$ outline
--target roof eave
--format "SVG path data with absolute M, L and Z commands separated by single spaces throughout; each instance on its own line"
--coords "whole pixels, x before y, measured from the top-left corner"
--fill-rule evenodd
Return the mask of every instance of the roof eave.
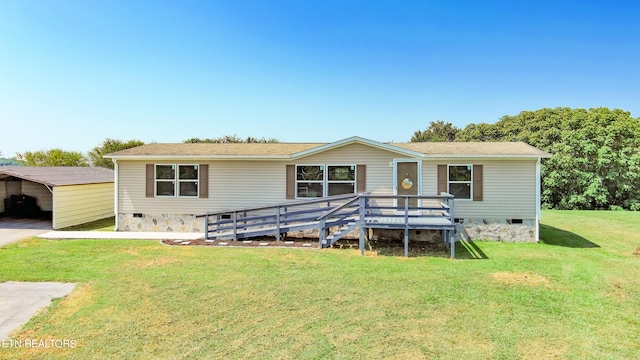
M 425 160 L 433 160 L 464 159 L 485 160 L 483 159 L 492 160 L 536 160 L 544 158 L 550 158 L 552 155 L 525 155 L 521 154 L 499 155 L 494 155 L 484 154 L 486 155 L 476 154 L 472 155 L 468 154 L 425 154 Z
M 103 156 L 106 158 L 118 161 L 123 160 L 137 161 L 154 160 L 154 161 L 161 160 L 201 160 L 205 161 L 216 160 L 286 160 L 292 157 L 289 155 L 272 155 L 268 156 L 262 155 L 121 155 L 117 156 Z
M 298 159 L 333 149 L 352 144 L 361 144 L 372 147 L 400 154 L 404 156 L 415 158 L 423 158 L 425 154 L 411 150 L 410 150 L 387 144 L 364 138 L 356 136 L 326 144 L 307 150 L 292 154 L 290 159 Z

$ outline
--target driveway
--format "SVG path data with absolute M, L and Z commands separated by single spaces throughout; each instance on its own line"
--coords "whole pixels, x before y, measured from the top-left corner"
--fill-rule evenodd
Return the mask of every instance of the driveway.
M 14 282 L 0 283 L 0 341 L 8 338 L 9 334 L 28 321 L 37 311 L 50 305 L 53 298 L 67 296 L 73 289 L 76 284 L 48 282 L 38 283 Z M 36 219 L 20 219 L 0 217 L 0 246 L 19 241 L 26 238 L 51 231 L 52 227 L 51 221 Z
M 21 219 L 0 217 L 0 246 L 2 246 L 19 241 L 23 239 L 47 232 L 52 230 L 52 224 L 50 220 L 32 219 Z
M 31 317 L 36 314 L 38 310 L 48 307 L 51 303 L 53 298 L 63 297 L 69 294 L 74 288 L 76 284 L 70 283 L 44 282 L 37 283 L 21 282 L 5 282 L 0 284 L 0 342 L 4 339 L 9 339 L 9 334 L 24 324 L 28 322 Z

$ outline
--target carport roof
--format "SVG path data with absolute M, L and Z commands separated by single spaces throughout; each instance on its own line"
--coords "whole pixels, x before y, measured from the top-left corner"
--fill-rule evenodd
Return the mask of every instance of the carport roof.
M 10 177 L 14 177 L 51 186 L 60 186 L 105 183 L 114 182 L 114 170 L 98 167 L 36 167 L 14 166 L 2 166 L 0 169 L 0 179 Z

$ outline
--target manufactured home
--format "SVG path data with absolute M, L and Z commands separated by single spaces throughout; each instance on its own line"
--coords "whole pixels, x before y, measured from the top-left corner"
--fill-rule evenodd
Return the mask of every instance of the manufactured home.
M 540 160 L 551 155 L 522 142 L 383 143 L 359 137 L 353 137 L 330 143 L 209 143 L 149 144 L 106 155 L 115 162 L 115 205 L 117 231 L 173 231 L 210 233 L 211 217 L 236 224 L 239 216 L 253 210 L 267 211 L 269 207 L 285 208 L 299 204 L 319 204 L 328 199 L 362 195 L 378 209 L 386 208 L 393 215 L 406 209 L 405 231 L 410 230 L 409 236 L 419 239 L 432 233 L 410 225 L 410 217 L 414 221 L 432 216 L 445 216 L 455 228 L 455 238 L 527 242 L 537 241 L 540 212 Z M 399 230 L 376 219 L 365 227 L 376 230 L 376 220 L 380 224 L 376 237 L 384 233 L 385 227 L 392 231 Z M 331 211 L 330 200 L 322 205 L 325 210 Z M 425 226 L 424 230 L 443 228 Z M 237 226 L 233 236 L 239 236 Z

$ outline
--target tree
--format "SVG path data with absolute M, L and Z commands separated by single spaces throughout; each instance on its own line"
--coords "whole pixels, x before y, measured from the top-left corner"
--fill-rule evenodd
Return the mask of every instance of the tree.
M 461 130 L 456 127 L 451 123 L 440 120 L 435 122 L 431 121 L 429 127 L 423 131 L 417 130 L 411 138 L 411 142 L 451 142 L 455 140 L 457 132 Z
M 632 118 L 630 113 L 619 109 L 597 108 L 590 109 L 552 108 L 544 108 L 534 111 L 524 111 L 514 116 L 504 116 L 494 124 L 470 124 L 456 134 L 456 141 L 522 141 L 551 153 L 552 157 L 542 163 L 542 201 L 544 207 L 563 209 L 598 209 L 621 208 L 635 210 L 640 210 L 640 187 L 636 185 L 640 180 L 640 119 Z
M 465 128 L 456 133 L 455 141 L 480 141 L 484 142 L 491 141 L 501 141 L 503 136 L 497 131 L 497 127 L 495 125 L 484 123 L 475 124 L 471 123 L 473 124 L 468 124 Z
M 105 159 L 103 156 L 107 154 L 123 150 L 130 148 L 139 146 L 144 145 L 144 142 L 137 140 L 129 140 L 125 142 L 124 141 L 108 138 L 106 138 L 101 144 L 95 147 L 87 153 L 90 161 L 93 166 L 98 166 L 107 168 L 114 169 L 114 165 L 112 159 Z
M 31 152 L 29 151 L 21 154 L 17 152 L 17 160 L 27 166 L 39 166 L 43 167 L 48 166 L 89 166 L 87 160 L 81 152 L 67 151 L 59 149 L 51 149 L 49 150 Z
M 280 141 L 275 138 L 255 138 L 250 136 L 245 139 L 243 139 L 234 134 L 235 135 L 228 135 L 217 138 L 208 138 L 204 139 L 196 138 L 191 138 L 183 141 L 183 143 L 279 143 Z
M 15 159 L 15 158 L 0 158 L 0 166 L 19 166 L 22 164 Z

